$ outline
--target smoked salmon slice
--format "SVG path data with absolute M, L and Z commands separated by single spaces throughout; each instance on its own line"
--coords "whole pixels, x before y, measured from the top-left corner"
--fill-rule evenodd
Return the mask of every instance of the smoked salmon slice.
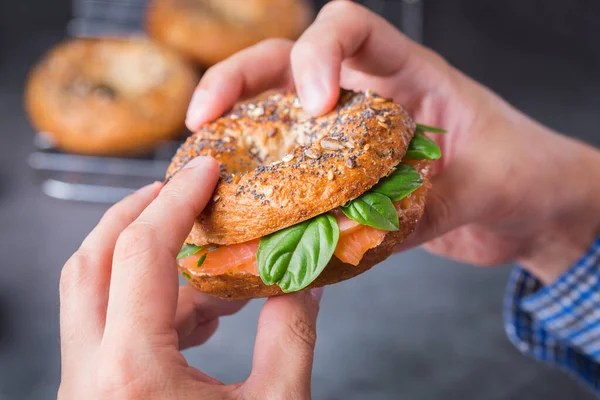
M 366 226 L 362 226 L 358 229 L 354 230 L 347 234 L 341 234 L 338 243 L 334 252 L 334 255 L 343 262 L 357 266 L 362 259 L 364 255 L 368 250 L 377 246 L 382 242 L 387 232 L 382 230 Z
M 210 245 L 193 255 L 178 260 L 179 266 L 190 271 L 197 271 L 198 274 L 217 275 L 236 272 L 258 275 L 256 256 L 260 239 L 256 239 L 252 241 L 211 249 Z M 346 217 L 340 210 L 336 209 L 331 212 L 335 217 L 341 231 L 334 255 L 343 262 L 354 265 L 358 265 L 366 252 L 370 249 L 376 247 L 382 242 L 387 232 L 382 230 L 362 225 Z M 206 256 L 200 267 L 197 266 L 199 259 Z
M 334 255 L 343 262 L 354 265 L 358 265 L 366 252 L 370 249 L 379 245 L 383 240 L 387 232 L 382 230 L 362 225 L 357 222 L 346 217 L 341 210 L 337 209 L 331 212 L 336 218 L 340 231 L 340 236 L 335 250 Z
M 348 234 L 364 226 L 361 225 L 361 224 L 345 216 L 343 212 L 338 208 L 329 212 L 336 218 L 340 231 L 340 235 Z
M 200 273 L 210 275 L 219 275 L 229 272 L 250 273 L 248 274 L 258 275 L 256 259 L 256 254 L 260 239 L 256 239 L 251 241 L 232 245 L 219 247 L 213 250 L 207 250 L 211 248 L 208 246 L 194 255 L 177 260 L 181 268 L 185 268 L 191 271 L 197 271 Z M 206 256 L 200 267 L 197 266 L 199 258 Z

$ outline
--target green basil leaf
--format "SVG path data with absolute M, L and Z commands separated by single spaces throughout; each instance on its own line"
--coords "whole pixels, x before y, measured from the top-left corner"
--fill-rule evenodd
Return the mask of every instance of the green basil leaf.
M 191 256 L 197 253 L 205 247 L 203 246 L 198 246 L 191 244 L 184 244 L 181 249 L 177 256 L 177 259 L 179 259 Z
M 404 158 L 415 160 L 420 160 L 424 159 L 435 160 L 439 159 L 441 156 L 441 151 L 436 142 L 429 138 L 421 134 L 415 134 L 411 142 L 410 143 Z
M 322 214 L 312 219 L 287 228 L 262 238 L 259 244 L 257 255 L 258 272 L 263 282 L 267 285 L 271 285 L 277 283 L 284 293 L 298 291 L 306 287 L 318 277 L 330 260 L 336 247 L 339 237 L 339 229 L 336 219 L 328 214 Z
M 188 273 L 184 271 L 185 272 L 182 272 L 183 277 L 188 281 L 191 281 L 191 277 Z
M 397 231 L 399 228 L 399 219 L 395 208 L 391 200 L 383 194 L 371 192 L 369 192 L 341 207 L 344 214 L 349 218 L 361 224 L 388 231 Z
M 395 171 L 388 176 L 380 180 L 370 191 L 382 194 L 394 201 L 399 201 L 413 192 L 417 189 L 422 186 L 423 182 L 422 177 L 415 168 L 408 164 L 402 163 L 397 166 Z
M 448 132 L 444 129 L 435 127 L 417 123 L 416 125 L 416 129 L 415 133 L 422 133 L 426 132 L 435 133 L 443 133 L 441 134 Z
M 197 267 L 201 267 L 205 260 L 207 256 L 206 252 L 205 254 L 201 255 L 198 260 L 197 263 Z

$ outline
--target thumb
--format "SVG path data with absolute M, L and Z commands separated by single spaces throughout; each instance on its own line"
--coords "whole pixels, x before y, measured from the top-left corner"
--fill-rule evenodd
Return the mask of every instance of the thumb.
M 252 372 L 247 382 L 252 388 L 253 393 L 267 393 L 274 398 L 310 398 L 310 384 L 314 351 L 316 340 L 316 321 L 323 289 L 315 289 L 272 298 L 267 301 L 260 315 L 254 355 Z

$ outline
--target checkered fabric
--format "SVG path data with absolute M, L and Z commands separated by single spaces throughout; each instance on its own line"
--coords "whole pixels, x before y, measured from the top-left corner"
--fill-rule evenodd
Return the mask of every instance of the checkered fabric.
M 600 396 L 600 237 L 587 253 L 566 273 L 550 286 L 544 286 L 536 278 L 520 267 L 515 267 L 509 280 L 504 303 L 504 314 L 505 328 L 511 342 L 522 352 L 530 355 L 538 360 L 551 363 L 570 373 L 593 389 Z

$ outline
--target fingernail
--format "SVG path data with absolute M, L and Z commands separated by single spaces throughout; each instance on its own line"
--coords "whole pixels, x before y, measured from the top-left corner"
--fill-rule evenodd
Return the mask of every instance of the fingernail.
M 316 302 L 320 302 L 324 292 L 324 287 L 320 287 L 318 288 L 317 288 L 309 290 L 310 294 L 318 301 Z
M 204 123 L 205 113 L 205 109 L 208 101 L 209 95 L 206 90 L 197 90 L 193 95 L 187 112 L 186 121 L 186 125 L 189 129 L 193 131 L 197 129 Z
M 322 80 L 318 76 L 312 75 L 308 78 L 307 82 L 300 87 L 299 94 L 302 106 L 305 111 L 312 116 L 316 116 L 320 114 L 322 110 L 324 101 L 328 98 L 327 89 Z
M 162 182 L 156 181 L 151 184 L 144 186 L 137 190 L 136 192 L 140 194 L 148 194 L 152 192 L 156 191 L 159 186 L 162 185 Z
M 204 156 L 200 156 L 193 159 L 186 164 L 183 169 L 195 168 L 200 167 L 206 167 L 206 166 L 209 161 L 207 157 Z

